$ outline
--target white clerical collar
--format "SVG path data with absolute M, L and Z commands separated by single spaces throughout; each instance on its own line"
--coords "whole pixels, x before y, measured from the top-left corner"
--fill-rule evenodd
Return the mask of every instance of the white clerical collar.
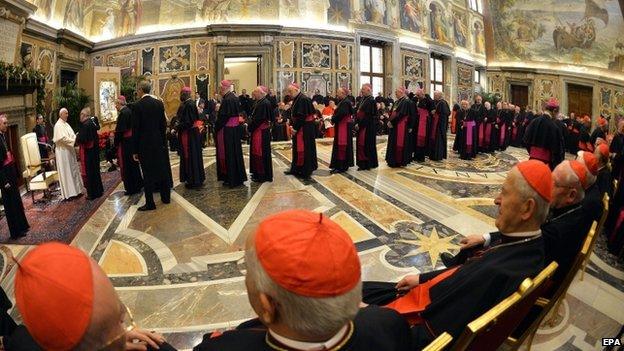
M 274 339 L 285 346 L 298 350 L 305 351 L 324 350 L 328 350 L 335 346 L 343 339 L 346 334 L 348 330 L 349 325 L 347 324 L 342 328 L 331 338 L 324 342 L 305 342 L 293 340 L 279 335 L 270 329 L 269 328 L 269 332 Z
M 539 230 L 522 232 L 505 233 L 501 233 L 504 235 L 510 237 L 531 237 L 536 236 L 541 234 L 541 229 L 537 229 Z

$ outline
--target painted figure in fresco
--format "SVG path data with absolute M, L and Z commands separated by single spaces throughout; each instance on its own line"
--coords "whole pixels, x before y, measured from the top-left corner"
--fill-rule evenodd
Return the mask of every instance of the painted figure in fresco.
M 83 25 L 84 13 L 84 7 L 83 0 L 69 0 L 66 8 L 64 20 L 64 27 L 72 27 L 76 29 L 82 29 Z
M 424 10 L 424 3 L 420 0 L 405 0 L 403 7 L 403 16 L 407 19 L 406 23 L 406 29 L 419 33 L 423 31 L 423 25 L 422 21 Z
M 35 0 L 34 4 L 37 6 L 37 12 L 39 12 L 43 18 L 48 19 L 50 18 L 52 10 L 51 4 L 52 0 Z
M 568 22 L 567 27 L 560 25 L 555 28 L 553 32 L 553 41 L 556 49 L 560 50 L 565 49 L 570 49 L 576 47 L 587 49 L 591 49 L 596 37 L 596 29 L 594 20 L 586 17 L 580 24 Z
M 431 32 L 432 38 L 438 40 L 442 42 L 450 42 L 447 34 L 447 25 L 444 16 L 444 11 L 440 8 L 438 4 L 433 3 L 430 5 L 431 15 Z
M 122 0 L 123 2 L 120 9 L 121 13 L 121 23 L 119 36 L 123 36 L 131 34 L 135 34 L 140 24 L 141 10 L 142 12 L 141 0 Z
M 110 38 L 114 37 L 116 33 L 115 24 L 115 19 L 114 10 L 111 8 L 107 8 L 106 11 L 106 18 L 100 22 L 102 23 L 101 36 L 106 38 Z
M 474 27 L 474 48 L 476 53 L 481 53 L 481 54 L 485 53 L 485 42 L 483 28 L 482 24 L 479 22 L 475 22 Z
M 466 46 L 467 30 L 466 26 L 464 22 L 461 17 L 457 14 L 453 14 L 453 23 L 455 43 L 458 45 L 465 47 Z
M 364 7 L 369 14 L 369 17 L 366 19 L 370 22 L 381 24 L 385 23 L 386 4 L 384 0 L 364 0 Z
M 231 0 L 204 0 L 202 8 L 202 15 L 204 19 L 217 22 L 220 21 L 227 22 L 228 18 L 228 12 L 230 8 L 233 1 Z

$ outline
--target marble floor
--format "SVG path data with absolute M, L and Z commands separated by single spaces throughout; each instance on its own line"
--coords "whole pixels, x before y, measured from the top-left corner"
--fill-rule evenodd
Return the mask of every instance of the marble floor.
M 222 187 L 216 182 L 214 149 L 204 149 L 207 180 L 201 189 L 187 189 L 176 180 L 171 204 L 158 206 L 156 211 L 145 213 L 136 211 L 143 201 L 141 194 L 125 198 L 122 185 L 111 194 L 80 231 L 72 243 L 90 254 L 108 273 L 124 303 L 131 309 L 139 326 L 165 334 L 171 344 L 182 350 L 192 348 L 207 331 L 230 328 L 254 315 L 247 301 L 244 283 L 243 245 L 246 237 L 265 216 L 285 209 L 302 208 L 324 212 L 348 231 L 357 247 L 363 268 L 363 278 L 369 280 L 395 280 L 410 272 L 425 272 L 443 266 L 439 258 L 440 252 L 457 252 L 459 240 L 465 235 L 493 230 L 496 211 L 493 201 L 507 172 L 514 163 L 527 158 L 525 150 L 509 148 L 506 152 L 480 156 L 474 161 L 463 161 L 451 152 L 445 162 L 427 162 L 400 169 L 390 169 L 383 163 L 377 170 L 358 172 L 354 168 L 345 174 L 330 175 L 328 165 L 331 153 L 331 140 L 318 140 L 319 169 L 308 182 L 281 173 L 290 162 L 290 143 L 273 144 L 274 182 L 261 184 L 247 182 L 244 187 L 232 189 Z M 534 350 L 591 350 L 600 348 L 601 337 L 615 337 L 624 322 L 624 268 L 613 261 L 599 243 L 583 280 L 576 279 L 554 325 L 541 328 L 534 343 Z M 8 257 L 23 257 L 31 246 L 0 245 L 0 283 L 9 296 L 13 296 L 14 265 Z M 179 162 L 176 155 L 171 154 L 174 178 L 177 178 Z M 381 161 L 385 152 L 385 138 L 380 138 L 378 148 Z M 14 310 L 11 314 L 19 320 L 19 313 Z

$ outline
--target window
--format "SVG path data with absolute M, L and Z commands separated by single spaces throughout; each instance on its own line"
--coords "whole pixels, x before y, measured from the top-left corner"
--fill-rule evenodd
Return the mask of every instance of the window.
M 474 73 L 474 83 L 479 84 L 481 83 L 481 72 L 477 70 L 475 70 Z
M 360 83 L 363 84 L 368 83 L 372 85 L 372 92 L 375 97 L 379 92 L 384 93 L 384 60 L 383 49 L 381 46 L 377 46 L 366 43 L 361 43 L 360 48 Z
M 444 62 L 442 58 L 433 55 L 430 59 L 430 76 L 431 80 L 430 93 L 432 93 L 435 91 L 439 91 L 444 92 Z
M 469 0 L 469 4 L 470 8 L 471 9 L 480 13 L 482 13 L 481 5 L 480 0 Z

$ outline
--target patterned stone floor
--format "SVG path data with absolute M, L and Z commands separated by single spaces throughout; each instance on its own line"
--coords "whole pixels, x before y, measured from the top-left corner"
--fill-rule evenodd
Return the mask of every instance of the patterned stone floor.
M 205 332 L 234 326 L 253 315 L 247 300 L 243 279 L 244 271 L 242 247 L 246 237 L 265 216 L 285 209 L 302 208 L 325 212 L 349 232 L 360 254 L 364 279 L 395 280 L 410 272 L 425 272 L 442 266 L 438 253 L 458 251 L 458 241 L 465 235 L 493 230 L 496 208 L 493 201 L 507 172 L 515 162 L 527 158 L 524 150 L 512 148 L 503 153 L 481 155 L 472 162 L 461 161 L 451 151 L 449 160 L 411 165 L 402 169 L 390 169 L 383 163 L 377 170 L 330 175 L 328 165 L 331 152 L 331 140 L 318 141 L 320 167 L 309 182 L 282 174 L 290 160 L 290 144 L 284 143 L 273 144 L 274 182 L 260 185 L 248 182 L 238 189 L 223 188 L 215 181 L 214 149 L 203 150 L 208 179 L 201 189 L 187 189 L 176 182 L 171 205 L 159 205 L 156 211 L 145 213 L 137 212 L 137 207 L 144 202 L 141 195 L 123 197 L 123 184 L 113 192 L 81 230 L 72 244 L 89 253 L 108 273 L 123 301 L 133 312 L 137 323 L 144 328 L 165 333 L 170 343 L 181 349 L 189 349 L 199 341 Z M 616 265 L 599 243 L 583 281 L 574 281 L 555 326 L 541 328 L 534 344 L 534 350 L 589 350 L 600 348 L 600 338 L 615 336 L 624 322 L 624 270 Z M 14 265 L 7 257 L 21 257 L 32 248 L 28 246 L 0 246 L 0 283 L 9 296 L 13 295 Z M 378 148 L 380 160 L 385 153 L 385 138 L 380 138 Z M 172 154 L 173 175 L 177 178 L 179 160 Z M 12 311 L 14 317 L 20 319 L 18 311 Z

